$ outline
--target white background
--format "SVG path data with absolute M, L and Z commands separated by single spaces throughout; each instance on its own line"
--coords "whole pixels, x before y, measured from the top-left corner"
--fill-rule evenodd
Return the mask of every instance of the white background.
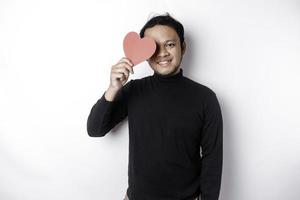
M 109 84 L 110 69 L 124 54 L 122 48 L 123 38 L 128 31 L 139 32 L 143 25 L 153 14 L 168 12 L 184 24 L 186 34 L 187 50 L 182 63 L 183 74 L 188 77 L 213 89 L 216 93 L 221 104 L 224 123 L 224 163 L 220 200 L 300 200 L 300 133 L 299 129 L 300 99 L 299 89 L 300 45 L 300 0 L 236 0 L 198 1 L 184 0 L 119 1 L 63 0 L 41 1 L 0 0 L 0 6 L 0 200 L 7 200 L 103 200 L 115 200 L 124 198 L 127 186 L 128 144 L 128 129 L 127 118 L 104 137 L 100 138 L 89 138 L 86 129 L 86 121 L 91 108 L 107 88 Z M 135 73 L 130 79 L 142 78 L 154 73 L 146 62 L 134 67 Z

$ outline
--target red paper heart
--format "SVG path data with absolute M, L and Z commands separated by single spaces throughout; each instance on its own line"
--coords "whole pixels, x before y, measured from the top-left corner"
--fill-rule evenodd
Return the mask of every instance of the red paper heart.
M 130 59 L 133 63 L 135 65 L 136 65 L 146 60 L 152 56 L 155 52 L 156 48 L 156 44 L 154 40 L 152 38 L 146 37 L 145 37 L 141 39 L 139 35 L 135 32 L 129 32 L 125 37 L 123 41 L 123 49 L 126 57 Z

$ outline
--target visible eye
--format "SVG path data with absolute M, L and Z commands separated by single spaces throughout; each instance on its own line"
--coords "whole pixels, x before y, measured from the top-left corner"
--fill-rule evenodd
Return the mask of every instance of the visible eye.
M 168 43 L 167 46 L 170 47 L 174 47 L 175 45 L 175 43 Z

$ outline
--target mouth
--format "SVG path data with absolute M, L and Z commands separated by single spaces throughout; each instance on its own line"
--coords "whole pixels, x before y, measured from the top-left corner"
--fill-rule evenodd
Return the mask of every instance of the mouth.
M 172 60 L 171 58 L 170 60 L 160 61 L 161 62 L 156 62 L 157 64 L 164 67 L 168 65 Z

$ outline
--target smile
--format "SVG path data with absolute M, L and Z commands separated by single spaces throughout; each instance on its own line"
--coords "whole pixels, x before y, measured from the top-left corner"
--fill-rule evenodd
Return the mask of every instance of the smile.
M 164 66 L 168 65 L 171 61 L 171 58 L 170 60 L 158 62 L 156 63 L 162 66 Z

